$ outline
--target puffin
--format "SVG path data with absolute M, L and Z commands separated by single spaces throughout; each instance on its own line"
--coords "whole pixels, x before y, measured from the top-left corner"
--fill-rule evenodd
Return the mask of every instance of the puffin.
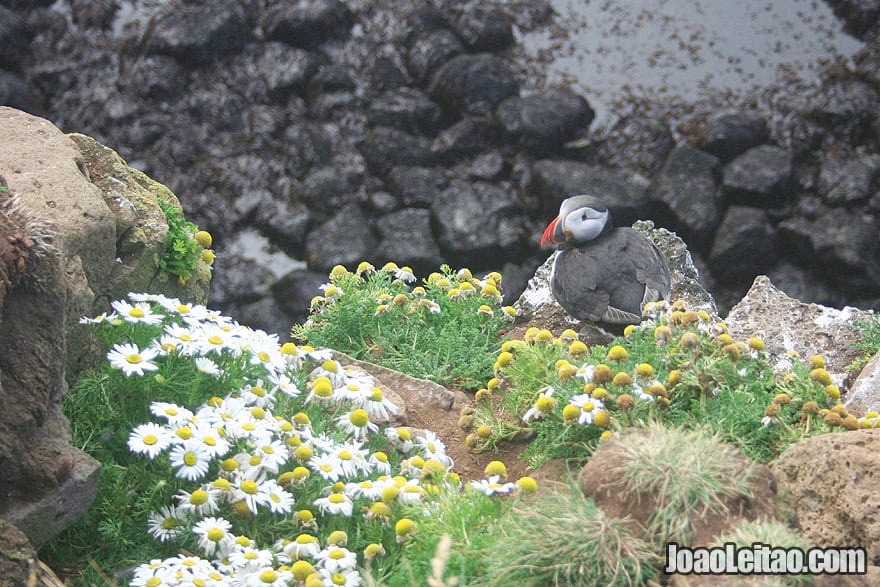
M 665 258 L 654 244 L 636 229 L 625 227 L 614 227 L 610 212 L 600 199 L 587 195 L 576 195 L 562 201 L 558 216 L 546 227 L 541 240 L 542 247 L 551 245 L 559 248 L 553 264 L 550 281 L 553 296 L 566 312 L 576 319 L 621 326 L 641 323 L 643 307 L 648 303 L 671 298 L 671 278 Z

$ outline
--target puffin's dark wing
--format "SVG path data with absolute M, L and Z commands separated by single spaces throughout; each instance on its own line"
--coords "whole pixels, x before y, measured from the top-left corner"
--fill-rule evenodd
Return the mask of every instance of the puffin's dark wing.
M 568 314 L 580 320 L 602 321 L 609 302 L 610 296 L 609 292 L 599 287 L 603 271 L 603 265 L 590 248 L 585 249 L 574 248 L 558 252 L 551 282 L 553 296 Z
M 616 231 L 625 236 L 625 247 L 628 252 L 627 258 L 633 264 L 637 281 L 647 286 L 643 303 L 650 301 L 656 301 L 660 299 L 669 299 L 671 295 L 671 278 L 665 258 L 653 242 L 652 242 L 640 232 L 631 228 L 621 228 Z

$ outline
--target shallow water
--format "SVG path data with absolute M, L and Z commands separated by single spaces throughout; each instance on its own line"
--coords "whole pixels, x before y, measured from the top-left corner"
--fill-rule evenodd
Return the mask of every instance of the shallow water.
M 597 114 L 595 125 L 608 125 L 625 106 L 634 102 L 657 102 L 672 111 L 683 104 L 708 100 L 730 104 L 746 101 L 754 95 L 790 91 L 817 84 L 824 69 L 834 62 L 847 63 L 862 44 L 846 33 L 825 2 L 806 0 L 738 0 L 730 3 L 717 0 L 641 0 L 634 2 L 575 0 L 551 0 L 559 16 L 555 27 L 519 35 L 526 55 L 540 65 L 547 85 L 568 84 L 587 97 Z

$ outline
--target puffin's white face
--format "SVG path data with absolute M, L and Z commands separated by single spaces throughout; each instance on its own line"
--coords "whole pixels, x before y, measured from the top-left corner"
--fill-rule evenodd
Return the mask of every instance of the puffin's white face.
M 594 239 L 602 232 L 608 220 L 608 211 L 605 209 L 598 210 L 590 207 L 582 207 L 569 212 L 562 220 L 562 228 L 565 235 L 575 242 L 586 242 Z

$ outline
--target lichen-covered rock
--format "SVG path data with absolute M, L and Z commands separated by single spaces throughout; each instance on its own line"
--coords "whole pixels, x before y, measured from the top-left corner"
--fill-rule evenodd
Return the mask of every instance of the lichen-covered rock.
M 846 395 L 844 404 L 850 412 L 861 416 L 870 410 L 880 411 L 880 353 L 876 353 L 872 358 L 862 369 Z
M 820 435 L 802 440 L 784 451 L 771 466 L 779 485 L 780 492 L 794 509 L 801 535 L 811 544 L 818 547 L 845 546 L 860 546 L 866 548 L 869 562 L 880 560 L 880 470 L 877 466 L 877 455 L 880 450 L 880 430 L 871 429 Z
M 207 266 L 184 286 L 160 271 L 158 263 L 165 246 L 168 223 L 156 200 L 161 198 L 178 207 L 177 199 L 168 189 L 126 165 L 115 152 L 82 135 L 65 135 L 48 121 L 10 108 L 0 108 L 0 175 L 9 192 L 0 194 L 0 293 L 0 399 L 5 407 L 0 416 L 0 516 L 20 527 L 38 546 L 78 519 L 92 503 L 97 487 L 99 463 L 70 444 L 70 428 L 61 410 L 60 399 L 79 372 L 102 359 L 101 348 L 77 322 L 84 315 L 95 315 L 109 309 L 108 300 L 136 290 L 158 292 L 204 303 L 209 275 Z
M 743 340 L 753 337 L 761 337 L 772 360 L 784 360 L 787 351 L 796 351 L 805 357 L 815 354 L 821 355 L 826 361 L 827 369 L 835 383 L 842 386 L 846 378 L 845 369 L 860 352 L 851 345 L 858 340 L 859 332 L 853 321 L 868 319 L 872 313 L 846 306 L 841 310 L 814 304 L 806 304 L 790 297 L 775 287 L 766 276 L 758 276 L 743 299 L 732 308 L 726 319 L 730 334 L 734 339 Z
M 4 587 L 63 587 L 64 583 L 44 564 L 39 561 L 35 550 L 26 537 L 18 528 L 0 518 L 0 574 Z

